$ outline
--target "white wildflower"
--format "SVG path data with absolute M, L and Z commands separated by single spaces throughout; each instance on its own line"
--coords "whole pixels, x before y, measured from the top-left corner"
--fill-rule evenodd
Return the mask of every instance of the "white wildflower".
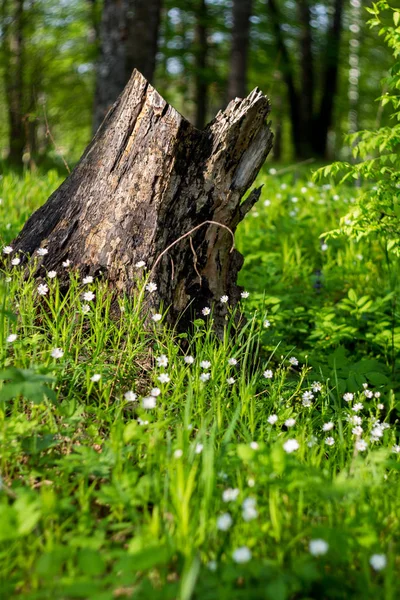
M 232 366 L 238 365 L 237 364 L 237 360 L 235 358 L 232 358 L 228 359 L 228 364 Z
M 327 542 L 325 540 L 321 539 L 314 539 L 309 542 L 309 552 L 314 556 L 319 556 L 324 555 L 328 552 L 329 546 Z
M 157 378 L 160 383 L 166 383 L 170 382 L 170 378 L 168 374 L 164 373 L 161 373 Z
M 266 319 L 265 321 L 264 319 L 263 326 L 265 328 L 269 328 L 271 326 L 271 322 L 270 321 Z
M 298 359 L 295 357 L 290 357 L 289 360 L 290 365 L 295 366 L 297 366 L 299 363 Z
M 201 368 L 205 369 L 209 369 L 211 367 L 211 363 L 212 362 L 204 360 L 206 361 L 201 361 L 200 365 L 201 367 Z
M 203 450 L 204 447 L 202 443 L 198 443 L 197 445 L 196 443 L 195 449 L 195 453 L 197 454 L 201 454 Z
M 83 278 L 82 282 L 84 285 L 93 283 L 93 277 L 91 276 L 85 276 L 87 277 Z
M 85 302 L 89 302 L 94 300 L 95 296 L 95 295 L 93 292 L 89 291 L 87 292 L 85 292 L 82 297 Z
M 47 285 L 45 284 L 39 284 L 37 288 L 37 291 L 39 295 L 44 296 L 48 293 L 49 289 Z
M 157 284 L 151 282 L 146 285 L 146 290 L 150 293 L 152 293 L 156 291 L 157 289 Z
M 167 367 L 168 363 L 168 359 L 166 355 L 163 354 L 156 358 L 156 362 L 159 367 Z
M 124 395 L 125 400 L 129 402 L 133 402 L 137 400 L 137 393 L 136 395 L 133 391 L 129 390 Z
M 241 291 L 241 296 L 243 299 L 247 299 L 249 296 L 250 295 L 248 291 L 243 291 L 242 293 Z
M 348 392 L 343 395 L 343 399 L 347 402 L 351 402 L 354 398 L 354 394 L 349 392 Z
M 334 427 L 334 423 L 330 421 L 323 424 L 322 429 L 324 432 L 332 430 Z
M 238 548 L 234 551 L 232 555 L 234 562 L 241 564 L 245 563 L 251 560 L 252 556 L 250 549 L 246 546 L 243 546 Z
M 12 343 L 15 342 L 17 338 L 17 334 L 11 334 L 6 338 L 6 342 L 8 343 Z
M 156 406 L 156 399 L 152 396 L 147 396 L 149 397 L 144 397 L 141 404 L 143 409 L 150 410 L 155 408 Z
M 66 261 L 62 262 L 62 266 L 65 268 L 68 268 L 71 264 L 71 262 L 68 258 Z
M 370 390 L 366 389 L 365 391 L 364 389 L 364 396 L 369 399 L 373 397 L 373 392 Z
M 353 435 L 360 437 L 363 433 L 363 428 L 361 426 L 357 425 L 352 430 Z
M 13 248 L 10 246 L 4 246 L 3 249 L 3 254 L 8 255 L 12 253 L 13 252 Z
M 11 262 L 12 265 L 15 266 L 19 265 L 21 263 L 21 259 L 18 257 L 16 257 L 12 259 Z
M 87 304 L 83 304 L 81 307 L 82 312 L 85 314 L 89 313 L 90 311 L 90 306 Z
M 146 266 L 146 265 L 145 261 L 141 260 L 141 261 L 136 262 L 134 266 L 137 268 L 142 268 Z
M 64 351 L 60 348 L 54 348 L 51 352 L 51 357 L 57 359 L 63 357 L 64 353 Z
M 176 449 L 174 452 L 174 458 L 177 459 L 181 458 L 183 455 L 183 450 L 181 449 Z
M 186 364 L 190 364 L 189 365 L 194 363 L 194 357 L 190 355 L 184 357 L 184 360 Z
M 200 375 L 200 380 L 203 382 L 205 382 L 209 380 L 210 378 L 210 374 L 209 372 L 205 372 Z
M 223 502 L 229 502 L 234 501 L 238 498 L 239 494 L 239 489 L 237 488 L 227 488 L 227 489 L 223 491 L 222 498 Z
M 162 320 L 162 314 L 157 313 L 152 316 L 152 320 L 155 322 L 158 322 Z
M 89 379 L 93 382 L 97 382 L 101 379 L 101 375 L 99 374 L 95 374 Z
M 226 378 L 228 379 L 226 380 L 229 385 L 233 385 L 235 383 L 235 379 L 232 377 L 228 377 L 230 378 Z
M 289 439 L 283 444 L 283 448 L 287 453 L 291 453 L 298 450 L 300 446 L 299 445 L 298 441 L 295 439 Z
M 233 520 L 230 514 L 229 513 L 225 513 L 218 517 L 217 522 L 217 529 L 221 531 L 227 531 L 231 526 L 233 522 Z
M 53 270 L 52 270 L 48 272 L 47 275 L 50 279 L 52 279 L 56 278 L 57 274 L 57 272 Z
M 224 304 L 228 303 L 229 299 L 230 298 L 226 295 L 222 295 L 224 296 L 221 296 L 220 301 L 223 305 Z
M 362 439 L 358 439 L 357 441 L 356 439 L 355 446 L 356 450 L 362 452 L 366 450 L 367 448 L 367 443 L 366 441 Z
M 209 315 L 211 313 L 211 309 L 208 307 L 204 307 L 201 312 L 205 316 Z
M 294 426 L 296 422 L 296 419 L 292 418 L 288 418 L 284 423 L 285 426 L 289 428 Z
M 327 437 L 325 440 L 325 444 L 327 444 L 329 446 L 333 446 L 335 443 L 335 441 L 333 437 Z
M 263 374 L 264 378 L 268 379 L 272 379 L 273 377 L 273 371 L 271 370 L 267 370 L 263 372 Z
M 353 405 L 352 410 L 356 412 L 357 412 L 361 411 L 364 407 L 362 403 L 357 403 Z
M 150 394 L 151 396 L 156 397 L 160 395 L 161 393 L 161 392 L 160 388 L 156 387 L 151 389 Z
M 278 416 L 275 414 L 273 414 L 269 416 L 267 420 L 271 425 L 275 424 L 278 420 Z
M 46 248 L 39 248 L 37 251 L 37 255 L 40 256 L 44 256 L 48 254 L 48 249 Z
M 385 555 L 383 554 L 374 554 L 370 557 L 369 562 L 371 566 L 374 570 L 379 571 L 385 568 L 387 564 L 387 560 Z
M 322 384 L 319 382 L 313 382 L 312 387 L 312 391 L 315 393 L 320 392 L 322 389 Z

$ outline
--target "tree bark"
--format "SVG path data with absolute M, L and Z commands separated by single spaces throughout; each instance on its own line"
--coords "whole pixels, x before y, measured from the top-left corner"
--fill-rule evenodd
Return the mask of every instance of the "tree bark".
M 21 169 L 23 165 L 23 155 L 26 143 L 24 120 L 24 94 L 23 71 L 23 57 L 24 43 L 23 20 L 24 15 L 23 0 L 13 0 L 10 5 L 11 9 L 9 19 L 5 20 L 4 39 L 5 69 L 5 88 L 7 103 L 9 126 L 9 152 L 8 159 L 11 165 Z
M 143 259 L 150 270 L 149 280 L 157 285 L 157 291 L 148 294 L 149 306 L 157 310 L 162 302 L 169 307 L 168 318 L 174 323 L 183 312 L 179 327 L 184 327 L 191 314 L 201 316 L 203 307 L 214 305 L 217 326 L 222 326 L 226 312 L 225 305 L 218 302 L 221 295 L 229 295 L 229 304 L 234 305 L 240 297 L 240 289 L 235 282 L 244 258 L 232 246 L 232 233 L 259 197 L 261 190 L 254 190 L 242 204 L 241 199 L 252 184 L 272 146 L 272 134 L 265 120 L 269 112 L 269 100 L 256 88 L 246 99 L 232 101 L 202 132 L 195 128 L 161 97 L 139 72 L 135 71 L 123 93 L 113 107 L 71 175 L 49 199 L 27 222 L 13 245 L 14 251 L 27 256 L 26 260 L 37 260 L 36 276 L 44 276 L 47 270 L 56 270 L 61 281 L 69 279 L 62 265 L 68 258 L 81 274 L 106 277 L 116 291 L 132 293 L 141 271 L 134 265 Z M 48 254 L 38 258 L 37 251 L 40 246 L 48 248 Z
M 299 42 L 300 50 L 300 71 L 301 75 L 300 79 L 301 83 L 300 100 L 300 118 L 299 125 L 301 130 L 300 135 L 301 142 L 299 158 L 310 158 L 313 154 L 312 139 L 314 112 L 314 72 L 312 46 L 311 18 L 308 0 L 297 0 L 299 21 L 300 25 L 300 38 Z
M 197 128 L 201 129 L 205 126 L 207 114 L 208 96 L 208 85 L 206 69 L 207 69 L 208 44 L 207 39 L 207 6 L 205 0 L 198 0 L 198 7 L 196 17 L 196 46 L 195 50 L 196 64 L 195 78 L 196 96 L 196 113 L 195 124 Z
M 123 89 L 126 83 L 126 50 L 125 46 L 126 38 L 126 0 L 104 0 L 103 10 L 100 28 L 100 55 L 96 69 L 96 85 L 93 118 L 94 131 L 98 128 L 108 111 Z
M 230 61 L 230 74 L 228 88 L 228 95 L 230 99 L 238 97 L 243 99 L 247 93 L 247 80 L 248 54 L 250 39 L 250 18 L 252 14 L 252 0 L 233 0 L 233 14 L 232 43 Z
M 126 64 L 126 83 L 128 80 L 134 68 L 138 69 L 149 82 L 153 82 L 158 46 L 158 38 L 161 12 L 162 0 L 128 0 L 127 21 L 127 34 L 126 51 L 127 55 Z

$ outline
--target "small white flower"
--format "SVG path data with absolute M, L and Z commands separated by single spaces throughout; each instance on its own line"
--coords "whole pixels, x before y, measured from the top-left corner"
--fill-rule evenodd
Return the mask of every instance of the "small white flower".
M 238 548 L 234 551 L 232 555 L 234 562 L 241 564 L 245 563 L 251 560 L 252 556 L 252 554 L 250 550 L 247 546 L 243 546 Z
M 307 445 L 310 449 L 311 448 L 316 444 L 318 440 L 316 436 L 312 435 L 307 443 Z
M 209 315 L 211 313 L 211 309 L 208 307 L 204 307 L 201 312 L 205 316 Z
M 250 505 L 248 506 L 244 506 L 243 509 L 242 513 L 242 517 L 244 521 L 248 522 L 257 518 L 258 516 L 258 512 L 254 505 Z
M 194 363 L 194 357 L 190 355 L 184 357 L 184 360 L 186 364 L 190 364 L 189 365 Z
M 217 529 L 223 531 L 227 531 L 231 526 L 233 522 L 233 520 L 230 514 L 229 513 L 225 513 L 218 517 L 217 522 Z
M 315 393 L 320 392 L 322 389 L 322 384 L 319 382 L 313 382 L 312 387 L 312 391 Z
M 161 393 L 161 392 L 160 388 L 156 387 L 151 389 L 150 395 L 154 397 L 158 397 Z
M 299 363 L 298 359 L 295 357 L 290 357 L 289 360 L 290 365 L 295 366 L 297 366 Z
M 166 383 L 170 382 L 170 377 L 165 373 L 161 373 L 157 378 L 160 383 Z
M 263 326 L 265 328 L 269 328 L 271 326 L 271 322 L 270 321 L 266 319 L 265 321 L 264 319 Z
M 235 383 L 235 379 L 232 377 L 228 377 L 230 378 L 226 378 L 228 379 L 226 380 L 229 385 L 233 385 Z
M 137 268 L 142 268 L 146 266 L 146 265 L 145 261 L 140 261 L 136 262 L 134 266 Z
M 396 444 L 392 446 L 392 452 L 397 454 L 400 453 L 400 445 Z
M 385 555 L 383 554 L 374 554 L 370 557 L 369 562 L 371 566 L 374 570 L 379 571 L 385 568 L 387 564 L 387 560 Z
M 201 361 L 200 365 L 201 367 L 201 368 L 205 369 L 209 369 L 211 365 L 211 362 L 209 361 Z
M 3 249 L 3 254 L 9 255 L 10 254 L 13 252 L 13 248 L 10 246 L 4 246 Z
M 142 408 L 148 410 L 154 409 L 156 406 L 156 398 L 152 396 L 147 396 L 149 397 L 144 397 L 142 400 Z
M 370 433 L 371 433 L 371 439 L 373 439 L 373 441 L 377 441 L 379 439 L 383 436 L 383 429 L 381 426 L 377 426 L 373 428 Z
M 210 378 L 210 374 L 209 372 L 205 372 L 200 375 L 200 380 L 203 382 L 205 382 L 209 380 Z
M 12 278 L 9 276 L 5 278 L 5 282 L 8 283 L 12 281 Z
M 291 453 L 298 450 L 300 446 L 296 439 L 289 439 L 283 444 L 283 448 L 287 453 Z
M 335 441 L 333 437 L 327 437 L 325 440 L 325 444 L 327 444 L 329 446 L 333 446 L 335 443 Z
M 237 364 L 237 360 L 235 358 L 232 358 L 228 359 L 228 364 L 232 366 L 238 365 Z
M 360 437 L 363 433 L 363 428 L 361 426 L 357 425 L 352 430 L 353 435 Z
M 8 343 L 12 343 L 15 342 L 17 338 L 17 334 L 11 334 L 6 338 L 6 342 Z
M 380 398 L 381 394 L 379 391 L 377 392 L 375 392 L 374 395 L 375 398 Z
M 182 449 L 176 449 L 174 452 L 174 458 L 177 459 L 181 458 L 183 454 L 183 453 Z
M 275 414 L 273 414 L 269 416 L 267 420 L 271 425 L 275 424 L 278 420 L 278 416 Z
M 350 416 L 348 417 L 348 421 L 354 425 L 361 425 L 362 423 L 362 418 L 358 415 L 353 415 L 355 416 Z
M 349 392 L 348 392 L 343 395 L 343 399 L 347 402 L 349 402 L 353 400 L 354 398 L 354 394 Z
M 152 293 L 156 291 L 157 289 L 157 284 L 151 282 L 146 285 L 146 290 L 150 293 Z
M 19 265 L 21 263 L 21 259 L 18 257 L 16 257 L 12 259 L 11 262 L 12 265 L 15 266 Z
M 296 422 L 296 419 L 292 418 L 288 418 L 284 423 L 285 426 L 289 428 L 294 426 Z
M 247 485 L 252 488 L 255 484 L 255 480 L 253 478 L 249 478 L 247 482 Z
M 249 293 L 248 291 L 245 291 L 241 292 L 241 296 L 244 300 L 245 299 L 249 297 Z
M 101 375 L 99 374 L 95 374 L 89 379 L 93 382 L 97 382 L 101 379 Z
M 313 394 L 311 391 L 305 391 L 302 395 L 303 400 L 310 400 L 310 401 L 314 399 L 314 395 Z
M 355 447 L 357 451 L 363 452 L 364 451 L 367 449 L 367 443 L 366 441 L 362 439 L 358 439 L 355 443 Z
M 198 443 L 195 447 L 195 453 L 197 454 L 201 454 L 201 451 L 202 453 L 204 447 L 202 443 Z
M 253 441 L 250 443 L 250 447 L 254 450 L 258 450 L 259 446 L 259 444 L 257 442 Z
M 298 202 L 298 198 L 296 197 L 292 197 L 291 200 L 293 203 L 297 203 Z
M 84 285 L 93 283 L 93 277 L 91 276 L 85 276 L 87 277 L 83 278 L 82 282 Z
M 55 278 L 57 276 L 57 272 L 53 270 L 52 270 L 47 273 L 47 276 L 51 279 Z
M 54 348 L 51 352 L 51 357 L 56 359 L 60 358 L 64 355 L 64 351 L 60 348 Z
M 207 567 L 209 571 L 215 572 L 217 569 L 217 562 L 213 560 L 207 563 Z
M 322 245 L 321 243 L 321 249 L 322 251 L 326 251 L 328 249 L 328 245 L 327 243 L 323 243 Z
M 228 502 L 235 501 L 237 498 L 239 494 L 239 489 L 237 488 L 227 488 L 227 489 L 223 491 L 222 498 L 223 502 Z
M 362 403 L 357 403 L 353 405 L 352 410 L 356 412 L 357 412 L 361 411 L 364 407 Z
M 374 394 L 373 393 L 371 390 L 366 389 L 365 391 L 364 389 L 364 396 L 367 398 L 372 398 Z
M 368 383 L 364 383 L 362 384 L 363 388 L 363 389 L 367 389 L 368 387 Z
M 138 418 L 137 421 L 140 426 L 148 425 L 149 423 L 150 422 L 146 420 L 142 420 L 141 418 Z
M 229 299 L 230 298 L 226 295 L 222 295 L 224 296 L 221 296 L 220 301 L 223 305 L 224 304 L 228 303 Z
M 159 356 L 161 357 L 157 357 L 156 360 L 158 366 L 161 367 L 167 367 L 168 363 L 168 359 L 166 355 L 163 354 Z
M 48 293 L 49 289 L 47 285 L 45 284 L 41 284 L 37 287 L 37 291 L 39 295 L 44 296 Z
M 273 371 L 271 370 L 267 370 L 263 372 L 263 374 L 264 378 L 268 379 L 272 379 L 273 377 Z
M 323 424 L 322 429 L 324 432 L 332 430 L 334 427 L 334 423 L 330 421 Z
M 383 403 L 379 403 L 378 402 L 377 407 L 379 410 L 384 410 L 384 408 L 385 408 Z
M 81 307 L 82 312 L 85 314 L 89 313 L 90 311 L 90 306 L 87 304 L 83 304 Z
M 37 255 L 40 256 L 44 256 L 48 254 L 48 249 L 46 248 L 39 248 L 37 251 Z
M 125 400 L 129 402 L 133 402 L 137 400 L 137 393 L 136 395 L 133 391 L 129 390 L 124 395 Z
M 321 539 L 314 539 L 309 542 L 309 552 L 314 556 L 319 556 L 324 555 L 328 552 L 329 546 L 327 542 L 325 540 Z
M 62 262 L 62 266 L 65 268 L 68 268 L 71 264 L 71 262 L 68 258 L 66 261 Z
M 95 294 L 93 292 L 89 291 L 87 292 L 85 292 L 82 297 L 83 297 L 83 300 L 87 302 L 93 301 L 95 297 Z
M 271 175 L 275 175 L 277 172 L 278 171 L 274 168 L 270 168 L 269 170 L 269 174 Z
M 152 316 L 152 320 L 155 322 L 158 322 L 162 320 L 162 314 L 157 313 Z

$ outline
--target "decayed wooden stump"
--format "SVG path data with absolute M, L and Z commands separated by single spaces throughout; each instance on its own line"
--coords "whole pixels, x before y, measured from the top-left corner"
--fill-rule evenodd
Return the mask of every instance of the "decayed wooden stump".
M 228 295 L 231 306 L 238 301 L 241 292 L 235 281 L 244 259 L 232 246 L 232 236 L 228 228 L 233 232 L 261 194 L 257 189 L 241 204 L 241 199 L 252 184 L 272 145 L 272 135 L 266 120 L 269 110 L 269 101 L 257 88 L 244 100 L 236 99 L 202 131 L 196 129 L 162 98 L 138 71 L 134 71 L 129 83 L 107 116 L 73 172 L 40 209 L 32 215 L 12 245 L 15 250 L 36 258 L 39 246 L 48 248 L 48 254 L 40 258 L 37 274 L 42 275 L 48 270 L 56 270 L 60 278 L 66 273 L 61 264 L 68 259 L 85 275 L 97 275 L 101 272 L 115 289 L 130 293 L 138 276 L 137 262 L 143 260 L 151 271 L 151 281 L 157 284 L 157 291 L 148 296 L 151 306 L 158 308 L 161 300 L 169 309 L 169 319 L 173 322 L 190 304 L 197 316 L 205 306 L 214 304 L 216 319 L 221 321 L 225 309 L 219 302 L 221 295 Z M 213 221 L 224 226 L 208 223 L 200 227 L 165 251 L 176 240 L 206 221 Z

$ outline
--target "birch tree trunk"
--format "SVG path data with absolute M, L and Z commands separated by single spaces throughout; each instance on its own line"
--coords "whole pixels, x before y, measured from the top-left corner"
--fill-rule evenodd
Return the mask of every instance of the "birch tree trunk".
M 62 263 L 67 260 L 84 275 L 107 278 L 112 289 L 130 294 L 135 288 L 140 271 L 136 263 L 144 260 L 150 273 L 149 281 L 157 286 L 157 290 L 148 294 L 149 307 L 158 310 L 161 302 L 169 308 L 169 320 L 173 323 L 184 313 L 179 327 L 184 327 L 188 319 L 199 316 L 204 307 L 214 305 L 217 326 L 223 323 L 227 308 L 219 302 L 221 296 L 228 295 L 230 305 L 234 305 L 241 295 L 236 279 L 244 258 L 232 248 L 232 233 L 259 197 L 261 190 L 256 190 L 242 203 L 242 197 L 252 184 L 272 145 L 272 135 L 266 120 L 269 110 L 269 101 L 257 88 L 244 100 L 234 100 L 202 131 L 195 128 L 161 97 L 139 72 L 135 71 L 124 91 L 110 111 L 73 172 L 47 202 L 29 219 L 13 244 L 15 252 L 37 260 L 37 277 L 44 276 L 48 270 L 56 270 L 60 279 L 69 280 Z M 39 258 L 38 247 L 46 247 L 49 253 Z

